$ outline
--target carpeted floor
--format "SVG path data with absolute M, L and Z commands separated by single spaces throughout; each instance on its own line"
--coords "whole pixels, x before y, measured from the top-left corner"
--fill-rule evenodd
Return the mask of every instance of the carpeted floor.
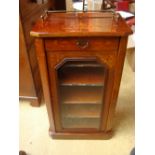
M 49 127 L 45 104 L 44 103 L 38 108 L 31 107 L 29 103 L 24 101 L 20 101 L 20 121 L 19 125 L 20 129 L 20 144 L 19 149 L 26 151 L 28 155 L 129 155 L 131 150 L 134 146 L 134 73 L 129 64 L 127 59 L 126 59 L 124 67 L 123 73 L 120 90 L 118 100 L 115 117 L 115 121 L 114 128 L 115 133 L 113 137 L 109 140 L 54 140 L 48 136 L 48 130 Z M 128 58 L 128 53 L 127 56 Z

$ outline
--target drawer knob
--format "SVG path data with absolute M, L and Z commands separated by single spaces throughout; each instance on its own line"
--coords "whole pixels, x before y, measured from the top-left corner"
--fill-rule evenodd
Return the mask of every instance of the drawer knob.
M 77 40 L 76 44 L 79 48 L 83 49 L 87 48 L 89 44 L 87 40 Z

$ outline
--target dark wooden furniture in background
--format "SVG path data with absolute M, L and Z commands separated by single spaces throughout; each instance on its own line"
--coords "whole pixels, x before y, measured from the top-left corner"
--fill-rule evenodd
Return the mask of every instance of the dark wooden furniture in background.
M 31 105 L 34 106 L 39 106 L 41 101 L 42 95 L 42 89 L 39 70 L 36 57 L 34 47 L 34 42 L 33 44 L 34 39 L 30 37 L 30 31 L 34 23 L 40 16 L 43 12 L 44 9 L 52 8 L 52 0 L 51 0 L 47 3 L 42 4 L 38 4 L 37 1 L 31 0 L 20 0 L 19 2 L 20 12 L 19 27 L 20 29 L 19 34 L 20 38 L 19 43 L 20 44 L 19 49 L 19 87 L 19 93 L 20 99 L 28 100 L 31 101 Z
M 36 94 L 35 84 L 33 78 L 33 76 L 29 59 L 25 42 L 25 38 L 24 37 L 22 25 L 20 19 L 19 24 L 19 36 L 20 40 L 19 49 L 20 50 L 19 55 L 19 94 L 20 99 L 24 99 L 29 100 L 31 101 L 31 105 L 35 106 L 39 106 L 39 105 L 41 98 L 41 94 Z
M 50 124 L 50 135 L 54 138 L 79 138 L 102 139 L 107 139 L 111 137 L 112 122 L 116 104 L 120 84 L 124 61 L 126 50 L 128 35 L 132 33 L 132 32 L 121 17 L 112 13 L 95 12 L 79 13 L 51 13 L 49 12 L 44 20 L 38 20 L 32 30 L 31 35 L 35 37 L 35 41 L 36 53 L 40 71 L 46 105 L 48 112 Z
M 53 0 L 53 9 L 56 10 L 66 10 L 66 0 Z

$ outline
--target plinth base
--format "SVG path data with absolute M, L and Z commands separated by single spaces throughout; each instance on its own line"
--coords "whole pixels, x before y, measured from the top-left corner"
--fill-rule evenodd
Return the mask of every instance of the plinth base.
M 71 132 L 70 133 L 64 132 L 59 133 L 61 132 L 53 132 L 49 130 L 49 135 L 54 139 L 102 139 L 106 140 L 110 139 L 113 135 L 113 132 L 111 131 L 105 132 L 101 132 L 85 133 L 81 133 L 75 132 L 77 133 L 73 132 L 75 133 Z

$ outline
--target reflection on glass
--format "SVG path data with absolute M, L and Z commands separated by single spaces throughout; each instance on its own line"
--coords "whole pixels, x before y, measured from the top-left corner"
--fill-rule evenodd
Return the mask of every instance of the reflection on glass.
M 67 11 L 80 11 L 84 10 L 85 11 L 93 11 L 106 10 L 110 10 L 114 11 L 112 10 L 116 7 L 114 3 L 114 0 L 66 0 Z
M 82 11 L 83 9 L 83 2 L 84 4 L 84 9 L 85 11 L 90 10 L 101 10 L 102 0 L 84 0 L 84 3 L 83 0 L 66 0 L 66 3 L 68 7 L 67 6 L 68 10 L 78 11 Z
M 61 120 L 62 128 L 69 129 L 73 128 L 75 129 L 84 128 L 99 129 L 100 125 L 101 114 L 101 110 L 103 105 L 104 90 L 105 74 L 105 70 L 104 66 L 93 60 L 94 61 L 69 61 L 63 64 L 58 70 L 59 95 L 59 101 L 61 113 Z

